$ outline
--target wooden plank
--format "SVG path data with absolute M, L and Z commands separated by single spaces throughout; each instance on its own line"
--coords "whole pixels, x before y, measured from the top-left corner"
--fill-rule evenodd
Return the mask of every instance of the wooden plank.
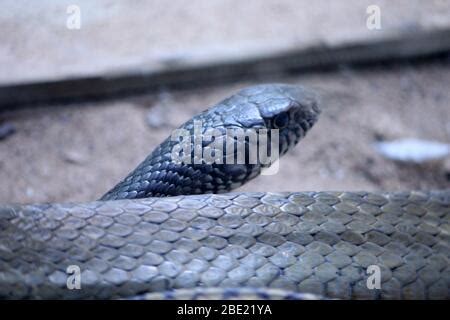
M 103 74 L 98 76 L 73 78 L 50 81 L 41 80 L 37 82 L 0 86 L 0 109 L 10 109 L 29 105 L 59 103 L 95 99 L 104 99 L 154 91 L 162 88 L 183 89 L 257 78 L 269 80 L 277 75 L 332 67 L 344 64 L 363 64 L 386 61 L 420 58 L 450 53 L 450 28 L 441 30 L 423 31 L 413 34 L 399 35 L 368 41 L 358 41 L 335 45 L 319 45 L 307 48 L 294 48 L 289 50 L 269 52 L 255 56 L 222 58 L 216 61 L 203 62 L 199 61 L 183 61 L 171 66 L 167 65 L 158 69 L 148 70 L 128 70 L 118 74 Z

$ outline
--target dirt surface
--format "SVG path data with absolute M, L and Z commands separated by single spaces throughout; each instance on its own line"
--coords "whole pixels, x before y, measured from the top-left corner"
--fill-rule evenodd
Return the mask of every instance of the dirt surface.
M 0 75 L 0 84 L 6 84 L 100 74 L 132 69 L 147 69 L 152 70 L 184 60 L 195 61 L 235 57 L 239 58 L 268 51 L 322 44 L 333 44 L 360 39 L 368 41 L 388 35 L 400 33 L 414 33 L 418 30 L 450 27 L 450 0 L 395 0 L 352 0 L 340 1 L 318 0 L 249 0 L 245 1 L 235 0 L 173 0 L 169 3 L 164 0 L 140 1 L 41 0 L 37 1 L 3 0 L 0 15 L 0 64 L 2 68 Z M 371 30 L 367 28 L 367 7 L 374 4 L 380 8 L 381 29 Z M 80 29 L 68 29 L 67 22 L 74 14 L 66 12 L 69 5 L 77 5 L 80 11 Z
M 450 82 L 450 60 L 418 65 L 404 65 L 385 68 L 377 67 L 361 70 L 343 68 L 339 71 L 286 78 L 281 82 L 296 83 L 315 88 L 321 95 L 323 112 L 319 121 L 305 139 L 291 152 L 281 159 L 279 172 L 273 176 L 261 176 L 238 190 L 245 191 L 364 190 L 432 189 L 449 187 L 449 159 L 424 165 L 407 165 L 384 159 L 372 148 L 375 141 L 402 138 L 418 138 L 450 143 L 450 92 L 447 87 Z M 186 92 L 161 92 L 157 95 L 147 95 L 111 102 L 75 104 L 63 106 L 43 107 L 0 114 L 0 122 L 13 124 L 17 132 L 0 141 L 0 203 L 21 202 L 87 201 L 97 199 L 131 170 L 176 127 L 192 116 L 245 86 L 257 83 L 246 82 L 224 87 Z

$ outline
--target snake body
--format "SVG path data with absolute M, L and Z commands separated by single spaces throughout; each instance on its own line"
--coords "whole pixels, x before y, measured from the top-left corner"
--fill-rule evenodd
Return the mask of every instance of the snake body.
M 155 294 L 168 298 L 217 297 L 217 289 L 222 298 L 249 296 L 260 298 L 315 298 L 312 294 L 332 298 L 415 298 L 448 299 L 450 284 L 450 191 L 380 193 L 352 192 L 240 193 L 210 194 L 226 192 L 255 177 L 268 164 L 257 161 L 253 164 L 197 163 L 174 163 L 170 153 L 177 142 L 168 138 L 127 177 L 97 202 L 74 204 L 0 205 L 0 298 L 123 298 L 141 296 L 154 299 Z M 282 155 L 295 145 L 317 119 L 319 112 L 314 94 L 304 88 L 282 85 L 264 85 L 244 89 L 181 126 L 194 139 L 194 120 L 202 120 L 201 135 L 209 128 L 218 128 L 217 140 L 224 144 L 229 138 L 226 128 L 278 129 L 280 135 L 278 151 Z M 79 272 L 80 288 L 70 287 L 71 269 L 75 266 Z M 243 144 L 245 151 L 251 147 L 251 141 L 237 141 L 232 137 L 233 144 Z M 202 147 L 213 147 L 208 140 Z M 196 157 L 193 151 L 188 156 Z

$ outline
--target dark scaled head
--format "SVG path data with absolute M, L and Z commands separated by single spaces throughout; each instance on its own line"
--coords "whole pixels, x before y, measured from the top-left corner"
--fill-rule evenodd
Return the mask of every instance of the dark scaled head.
M 318 97 L 314 92 L 301 86 L 282 84 L 264 84 L 247 88 L 239 92 L 239 96 L 245 96 L 248 102 L 257 106 L 259 113 L 262 118 L 267 129 L 279 129 L 279 150 L 281 156 L 285 153 L 299 141 L 314 124 L 317 120 L 320 113 L 318 105 Z
M 178 144 L 178 140 L 174 141 L 169 137 L 159 146 L 133 171 L 121 182 L 103 196 L 102 200 L 130 198 L 140 198 L 154 196 L 172 196 L 184 194 L 223 193 L 238 187 L 257 176 L 262 168 L 270 166 L 275 158 L 284 154 L 296 144 L 315 123 L 320 113 L 316 96 L 312 91 L 299 86 L 280 84 L 269 84 L 249 87 L 240 91 L 191 119 L 180 127 L 190 134 L 188 144 L 195 143 L 195 121 L 201 121 L 200 139 L 208 129 L 217 129 L 220 135 L 213 139 L 200 140 L 200 144 L 185 153 L 194 163 L 174 162 L 172 157 L 174 146 Z M 255 141 L 249 133 L 257 132 L 257 144 L 263 141 L 267 144 L 267 159 L 258 152 L 258 162 L 250 155 Z M 201 157 L 205 150 L 215 151 L 216 146 L 221 148 L 218 158 L 225 161 L 208 163 Z M 275 154 L 272 144 L 274 136 L 271 129 L 277 129 L 279 154 Z M 245 131 L 244 139 L 240 139 L 233 132 L 229 134 L 228 129 L 237 129 L 236 131 Z M 200 156 L 196 157 L 197 146 L 204 148 Z M 268 136 L 260 133 L 269 128 Z M 227 145 L 236 145 L 230 151 Z M 237 162 L 228 163 L 228 158 Z M 201 161 L 195 164 L 197 158 Z

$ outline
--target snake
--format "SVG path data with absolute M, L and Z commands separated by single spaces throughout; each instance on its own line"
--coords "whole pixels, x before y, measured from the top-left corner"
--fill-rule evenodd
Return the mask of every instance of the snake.
M 318 94 L 305 87 L 285 84 L 263 84 L 245 88 L 189 120 L 163 142 L 133 171 L 97 201 L 76 203 L 0 204 L 0 298 L 7 299 L 178 299 L 221 299 L 240 298 L 263 299 L 445 299 L 450 298 L 450 190 L 375 192 L 320 191 L 315 192 L 237 192 L 233 190 L 259 175 L 298 143 L 315 124 L 320 114 Z M 251 153 L 255 146 L 264 149 L 262 153 Z

